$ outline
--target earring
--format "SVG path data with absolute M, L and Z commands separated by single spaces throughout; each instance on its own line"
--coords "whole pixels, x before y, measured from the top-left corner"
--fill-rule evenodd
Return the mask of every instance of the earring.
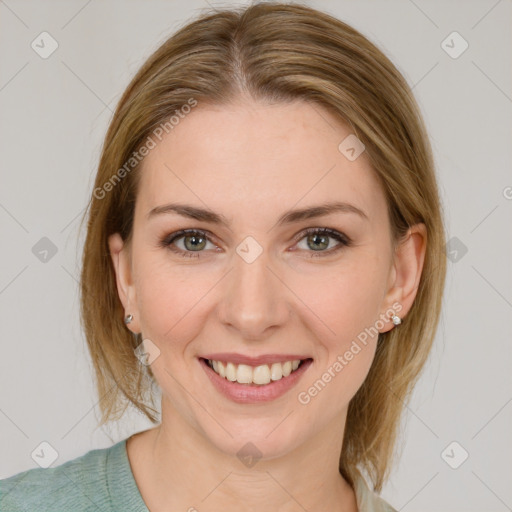
M 124 319 L 125 324 L 129 324 L 133 320 L 133 316 L 134 315 L 131 314 L 127 315 Z
M 401 318 L 394 314 L 393 315 L 391 318 L 391 320 L 395 326 L 401 324 Z

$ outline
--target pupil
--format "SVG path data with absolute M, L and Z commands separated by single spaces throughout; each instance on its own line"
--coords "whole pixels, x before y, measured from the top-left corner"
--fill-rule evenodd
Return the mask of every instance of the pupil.
M 187 249 L 191 249 L 193 250 L 199 248 L 197 247 L 201 248 L 203 247 L 200 247 L 202 242 L 204 244 L 205 239 L 203 237 L 190 235 L 191 236 L 186 237 L 185 240 L 185 244 L 187 247 Z
M 320 247 L 320 248 L 324 249 L 329 246 L 328 245 L 327 236 L 323 235 L 315 234 L 309 237 L 310 240 L 314 240 L 314 246 L 315 250 Z M 316 243 L 320 240 L 320 244 Z

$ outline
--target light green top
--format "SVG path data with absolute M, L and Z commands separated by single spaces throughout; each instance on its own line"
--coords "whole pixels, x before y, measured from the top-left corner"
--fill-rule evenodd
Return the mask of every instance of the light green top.
M 143 500 L 133 476 L 126 449 L 126 438 L 108 448 L 92 450 L 81 456 L 55 467 L 43 468 L 37 467 L 19 473 L 0 481 L 0 512 L 7 512 L 136 512 L 150 512 Z M 359 480 L 355 487 L 358 509 L 362 512 L 395 512 L 397 511 L 369 489 L 363 480 Z

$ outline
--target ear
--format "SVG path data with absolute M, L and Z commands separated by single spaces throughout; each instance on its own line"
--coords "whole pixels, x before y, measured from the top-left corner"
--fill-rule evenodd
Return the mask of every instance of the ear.
M 384 314 L 387 319 L 385 327 L 378 331 L 383 333 L 391 330 L 394 326 L 389 315 L 392 310 L 402 319 L 405 317 L 411 308 L 417 293 L 418 288 L 423 268 L 426 249 L 427 237 L 426 224 L 420 223 L 410 227 L 402 242 L 396 248 L 393 265 L 391 269 L 388 289 L 384 301 L 385 312 Z
M 125 310 L 125 316 L 130 314 L 134 316 L 131 323 L 126 326 L 137 335 L 140 331 L 140 317 L 137 307 L 136 292 L 132 277 L 131 258 L 130 249 L 123 241 L 119 233 L 116 233 L 109 236 L 108 243 L 113 264 L 115 271 L 118 294 Z

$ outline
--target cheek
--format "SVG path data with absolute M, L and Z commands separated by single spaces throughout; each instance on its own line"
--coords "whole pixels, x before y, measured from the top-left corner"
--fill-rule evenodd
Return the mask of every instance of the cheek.
M 355 266 L 347 267 L 337 272 L 332 272 L 330 277 L 317 282 L 317 287 L 309 286 L 310 292 L 307 296 L 306 302 L 328 328 L 329 334 L 325 340 L 330 348 L 342 350 L 346 344 L 360 333 L 374 324 L 378 317 L 384 289 L 379 284 L 384 281 L 376 266 L 368 265 Z
M 297 396 L 298 403 L 306 406 L 305 413 L 313 420 L 322 414 L 323 422 L 327 423 L 345 410 L 351 400 L 363 383 L 373 362 L 379 332 L 373 328 L 376 319 L 371 313 L 379 301 L 371 295 L 373 288 L 364 286 L 366 282 L 357 276 L 351 276 L 345 280 L 341 279 L 335 284 L 346 285 L 344 292 L 338 291 L 330 293 L 324 304 L 318 304 L 323 314 L 322 321 L 326 323 L 335 335 L 316 337 L 318 341 L 317 353 L 319 357 L 310 376 L 301 386 Z M 352 280 L 357 283 L 358 288 L 352 293 L 348 293 Z
M 201 328 L 202 318 L 205 314 L 208 294 L 214 287 L 218 279 L 210 272 L 200 272 L 197 267 L 182 265 L 169 265 L 161 255 L 158 258 L 150 255 L 141 257 L 138 263 L 137 287 L 137 298 L 142 330 L 146 337 L 153 337 L 158 344 L 173 340 L 183 343 L 194 338 Z
M 363 265 L 360 259 L 361 265 L 347 266 L 328 281 L 322 280 L 310 295 L 308 303 L 313 311 L 318 312 L 316 323 L 317 340 L 321 346 L 320 356 L 316 370 L 307 385 L 315 388 L 302 389 L 313 398 L 325 388 L 329 388 L 316 403 L 319 404 L 334 399 L 340 406 L 346 405 L 362 384 L 372 364 L 378 337 L 377 321 L 383 292 L 383 274 L 376 265 Z M 324 325 L 328 327 L 328 335 L 319 335 L 326 332 Z

